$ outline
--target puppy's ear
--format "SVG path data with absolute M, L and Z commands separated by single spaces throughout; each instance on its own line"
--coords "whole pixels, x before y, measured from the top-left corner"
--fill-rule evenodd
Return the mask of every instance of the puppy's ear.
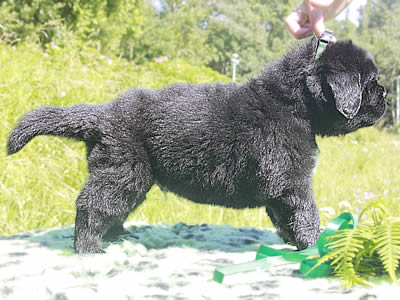
M 353 119 L 358 112 L 360 108 L 362 99 L 362 92 L 359 74 L 340 72 L 335 74 L 329 74 L 326 78 L 328 83 L 332 90 L 336 105 L 337 110 L 344 116 L 348 119 Z

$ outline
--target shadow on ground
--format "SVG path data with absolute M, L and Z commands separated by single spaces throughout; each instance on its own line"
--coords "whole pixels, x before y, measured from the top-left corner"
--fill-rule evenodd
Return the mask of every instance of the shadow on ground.
M 134 244 L 140 244 L 149 249 L 163 249 L 171 247 L 188 247 L 206 251 L 218 250 L 228 252 L 235 252 L 256 251 L 260 244 L 270 245 L 273 244 L 283 244 L 283 242 L 278 236 L 273 229 L 263 229 L 247 227 L 238 228 L 227 225 L 213 225 L 209 224 L 193 225 L 188 225 L 184 223 L 179 223 L 172 225 L 162 223 L 155 225 L 141 225 L 129 223 L 125 225 L 125 234 L 121 235 L 116 241 L 102 243 L 106 249 L 110 245 L 121 244 L 128 241 Z M 63 228 L 46 230 L 37 230 L 8 237 L 0 237 L 0 241 L 18 241 L 25 242 L 28 248 L 40 246 L 56 250 L 62 250 L 65 255 L 73 254 L 73 244 L 74 226 L 68 226 Z

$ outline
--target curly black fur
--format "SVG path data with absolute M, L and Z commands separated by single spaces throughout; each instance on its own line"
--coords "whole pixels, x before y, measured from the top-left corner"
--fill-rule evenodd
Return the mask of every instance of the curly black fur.
M 377 82 L 378 69 L 368 53 L 348 40 L 330 44 L 319 60 L 315 60 L 316 39 L 311 39 L 289 52 L 280 59 L 269 64 L 260 75 L 244 84 L 206 84 L 202 85 L 178 84 L 160 90 L 134 89 L 127 92 L 111 103 L 100 105 L 78 105 L 71 107 L 42 107 L 27 114 L 12 132 L 8 144 L 8 154 L 16 153 L 36 135 L 54 135 L 77 139 L 86 143 L 88 165 L 90 174 L 77 200 L 77 212 L 75 228 L 75 248 L 78 253 L 102 252 L 102 237 L 112 237 L 123 232 L 122 225 L 129 213 L 144 201 L 146 193 L 154 183 L 196 202 L 238 208 L 266 206 L 269 216 L 284 240 L 302 249 L 314 244 L 319 235 L 319 218 L 312 191 L 312 174 L 318 150 L 315 135 L 341 135 L 375 123 L 385 112 L 385 90 Z

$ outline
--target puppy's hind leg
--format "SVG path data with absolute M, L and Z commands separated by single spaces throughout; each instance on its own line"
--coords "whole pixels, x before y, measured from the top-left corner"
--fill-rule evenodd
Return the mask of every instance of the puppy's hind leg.
M 99 253 L 104 252 L 102 249 L 102 238 L 113 239 L 119 234 L 123 233 L 123 223 L 131 211 L 133 211 L 145 198 L 146 193 L 153 184 L 150 169 L 146 167 L 144 163 L 139 163 L 132 164 L 125 164 L 115 167 L 109 167 L 105 169 L 95 170 L 90 176 L 84 186 L 77 200 L 77 212 L 75 226 L 75 233 L 74 246 L 77 253 Z

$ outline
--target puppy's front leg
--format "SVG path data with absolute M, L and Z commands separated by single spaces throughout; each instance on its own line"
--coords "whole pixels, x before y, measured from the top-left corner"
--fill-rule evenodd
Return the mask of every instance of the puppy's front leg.
M 303 187 L 294 188 L 283 193 L 284 194 L 280 197 L 272 199 L 267 202 L 267 212 L 272 222 L 277 229 L 278 233 L 284 240 L 284 241 L 296 246 L 300 250 L 307 248 L 315 244 L 320 234 L 320 226 L 319 215 L 312 194 L 311 188 L 307 188 Z

